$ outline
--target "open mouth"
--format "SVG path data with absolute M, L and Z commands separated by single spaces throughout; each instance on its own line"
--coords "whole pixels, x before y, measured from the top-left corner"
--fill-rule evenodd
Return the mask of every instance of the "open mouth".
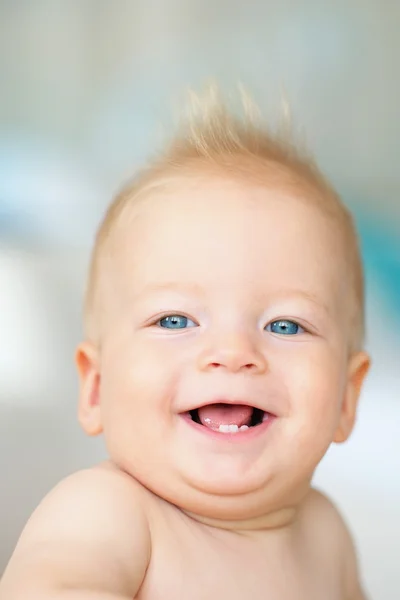
M 196 423 L 212 430 L 222 433 L 235 433 L 242 432 L 260 425 L 271 417 L 270 414 L 258 408 L 246 405 L 237 405 L 225 403 L 217 403 L 200 407 L 189 411 L 188 416 Z

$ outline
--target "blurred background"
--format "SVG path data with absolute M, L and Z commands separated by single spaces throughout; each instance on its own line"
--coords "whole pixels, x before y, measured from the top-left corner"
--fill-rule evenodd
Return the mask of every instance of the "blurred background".
M 358 423 L 352 439 L 344 446 L 332 448 L 317 471 L 316 484 L 331 495 L 343 512 L 356 539 L 364 582 L 371 598 L 398 600 L 400 594 L 398 559 L 400 552 L 400 376 L 400 166 L 400 75 L 400 3 L 387 0 L 278 1 L 192 0 L 0 0 L 0 473 L 0 576 L 28 516 L 44 495 L 62 476 L 105 457 L 102 440 L 86 439 L 76 423 L 77 384 L 72 355 L 81 334 L 80 310 L 89 251 L 96 227 L 109 200 L 127 177 L 153 154 L 172 126 L 178 99 L 187 86 L 199 87 L 213 77 L 229 92 L 241 79 L 270 120 L 278 114 L 281 92 L 285 90 L 295 118 L 319 162 L 355 214 L 361 237 L 367 276 L 368 347 L 373 357 L 373 368 L 362 397 Z

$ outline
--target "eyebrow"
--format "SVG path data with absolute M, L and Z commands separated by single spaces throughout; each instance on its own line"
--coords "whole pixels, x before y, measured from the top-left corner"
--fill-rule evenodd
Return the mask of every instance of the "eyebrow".
M 159 283 L 151 283 L 144 286 L 135 297 L 135 299 L 139 298 L 147 294 L 151 294 L 166 291 L 174 291 L 193 294 L 204 295 L 205 293 L 203 287 L 197 283 L 170 281 L 169 282 Z M 327 314 L 331 314 L 331 311 L 325 303 L 321 301 L 319 297 L 314 293 L 301 290 L 286 289 L 278 292 L 270 296 L 275 302 L 283 299 L 300 297 L 315 304 L 324 310 Z
M 135 299 L 143 296 L 146 294 L 151 294 L 159 292 L 168 291 L 174 291 L 195 294 L 200 294 L 204 295 L 204 291 L 202 287 L 198 284 L 194 283 L 187 283 L 172 281 L 168 282 L 160 283 L 151 283 L 146 285 L 135 295 Z
M 332 313 L 331 309 L 315 294 L 301 290 L 297 290 L 295 291 L 289 291 L 282 295 L 282 297 L 286 295 L 289 296 L 300 296 L 306 300 L 311 302 L 321 308 L 329 315 Z

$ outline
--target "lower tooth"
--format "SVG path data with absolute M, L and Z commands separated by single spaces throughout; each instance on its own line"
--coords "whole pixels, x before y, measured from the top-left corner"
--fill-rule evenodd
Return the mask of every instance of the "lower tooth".
M 229 425 L 225 424 L 220 424 L 218 431 L 221 433 L 236 433 L 239 431 L 245 431 L 249 429 L 249 426 L 245 425 L 240 426 L 233 424 Z
M 245 425 L 239 426 L 235 424 L 220 424 L 218 431 L 221 433 L 236 433 L 239 431 L 245 431 L 249 429 L 249 426 Z
M 236 433 L 240 430 L 239 429 L 238 425 L 234 424 L 221 424 L 218 429 L 219 432 L 224 433 Z
M 230 427 L 229 425 L 221 424 L 218 429 L 219 432 L 224 433 L 229 433 L 230 429 Z

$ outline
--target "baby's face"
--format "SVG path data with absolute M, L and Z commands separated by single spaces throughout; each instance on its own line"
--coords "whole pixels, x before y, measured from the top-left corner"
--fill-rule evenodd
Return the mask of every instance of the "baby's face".
M 136 208 L 126 229 L 120 233 L 121 242 L 114 258 L 106 320 L 108 324 L 99 356 L 100 396 L 99 416 L 111 458 L 152 491 L 187 510 L 208 516 L 240 518 L 259 515 L 267 505 L 278 505 L 285 493 L 294 494 L 308 483 L 315 468 L 334 438 L 340 441 L 345 399 L 354 392 L 348 355 L 349 339 L 348 275 L 335 224 L 314 207 L 282 191 L 212 179 L 208 183 L 180 185 L 152 197 Z

